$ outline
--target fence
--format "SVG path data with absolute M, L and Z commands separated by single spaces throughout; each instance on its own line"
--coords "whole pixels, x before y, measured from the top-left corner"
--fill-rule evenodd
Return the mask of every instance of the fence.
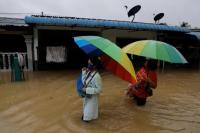
M 0 71 L 11 71 L 11 58 L 16 55 L 16 52 L 0 52 Z M 24 63 L 25 67 L 24 65 L 24 70 L 28 70 L 28 64 L 27 59 L 28 61 L 27 54 L 26 52 L 17 52 L 22 55 L 24 59 Z

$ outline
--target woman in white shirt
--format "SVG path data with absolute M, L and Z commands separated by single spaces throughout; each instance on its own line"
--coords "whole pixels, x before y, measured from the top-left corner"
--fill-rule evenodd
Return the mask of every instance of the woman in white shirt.
M 82 69 L 82 80 L 85 87 L 83 87 L 83 91 L 87 94 L 86 95 L 83 99 L 83 113 L 82 120 L 86 122 L 88 122 L 90 121 L 98 118 L 99 111 L 98 108 L 98 103 L 99 95 L 102 90 L 102 82 L 101 77 L 97 69 L 98 68 L 101 66 L 101 62 L 100 61 L 97 57 L 93 57 L 88 60 L 88 67 Z

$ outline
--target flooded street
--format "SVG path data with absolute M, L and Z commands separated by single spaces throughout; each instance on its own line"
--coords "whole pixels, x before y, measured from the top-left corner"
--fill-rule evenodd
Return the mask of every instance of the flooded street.
M 127 83 L 107 72 L 102 73 L 103 83 L 103 92 L 100 96 L 100 118 L 88 124 L 81 121 L 82 109 L 82 100 L 77 94 L 75 88 L 75 79 L 78 75 L 78 71 L 64 71 L 40 72 L 26 73 L 27 80 L 22 82 L 9 82 L 10 78 L 8 73 L 0 73 L 0 133 L 69 133 L 94 133 L 92 132 L 103 133 L 110 132 L 127 133 L 131 132 L 138 133 L 200 133 L 200 72 L 188 70 L 189 71 L 166 71 L 163 73 L 159 73 L 158 86 L 154 93 L 153 97 L 149 98 L 146 105 L 143 107 L 136 106 L 132 100 L 125 96 L 125 91 L 128 83 Z

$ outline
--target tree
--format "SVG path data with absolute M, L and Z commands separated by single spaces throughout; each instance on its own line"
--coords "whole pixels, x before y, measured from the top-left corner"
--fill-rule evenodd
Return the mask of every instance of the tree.
M 191 26 L 188 22 L 184 22 L 184 21 L 179 25 L 182 27 L 191 28 Z

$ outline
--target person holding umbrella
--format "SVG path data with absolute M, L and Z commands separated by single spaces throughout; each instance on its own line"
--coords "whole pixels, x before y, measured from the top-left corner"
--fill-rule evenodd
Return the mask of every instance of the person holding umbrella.
M 83 113 L 82 120 L 86 122 L 88 122 L 90 121 L 98 118 L 99 111 L 98 108 L 98 103 L 99 95 L 102 90 L 102 82 L 101 77 L 98 71 L 98 70 L 101 66 L 101 61 L 96 57 L 91 57 L 88 61 L 88 67 L 86 68 L 82 68 L 82 79 L 84 87 L 83 88 L 83 92 L 85 93 L 85 97 L 83 99 Z
M 188 63 L 186 59 L 184 57 L 175 47 L 171 45 L 161 41 L 151 40 L 141 40 L 129 44 L 122 48 L 123 52 L 127 53 L 128 54 L 135 55 L 148 58 L 155 59 L 153 60 L 148 60 L 145 64 L 143 68 L 141 68 L 136 77 L 138 82 L 134 84 L 129 85 L 127 95 L 132 96 L 136 99 L 138 105 L 145 105 L 147 97 L 152 95 L 152 90 L 149 88 L 153 88 L 155 89 L 157 85 L 157 77 L 156 70 L 158 66 L 157 62 L 155 60 L 158 60 L 163 61 L 163 70 L 164 68 L 164 61 L 172 63 L 178 63 L 183 64 Z
M 100 57 L 100 60 L 93 60 L 91 57 L 88 63 L 88 68 L 83 68 L 82 75 L 83 75 L 82 82 L 80 79 L 80 75 L 77 81 L 76 82 L 77 87 L 76 88 L 79 95 L 79 96 L 84 97 L 83 118 L 84 121 L 90 121 L 90 120 L 98 118 L 98 96 L 101 91 L 101 80 L 100 76 L 97 72 L 91 81 L 90 83 L 89 80 L 85 80 L 87 77 L 88 71 L 93 71 L 91 72 L 97 71 L 98 62 L 101 60 L 101 61 L 103 68 L 111 72 L 115 75 L 124 80 L 129 82 L 130 83 L 136 83 L 136 76 L 135 71 L 133 65 L 125 52 L 123 52 L 121 48 L 116 45 L 116 44 L 105 38 L 98 36 L 76 36 L 78 37 L 74 37 L 74 40 L 75 44 L 89 56 L 92 57 Z M 82 88 L 84 80 L 87 81 L 88 87 L 84 87 L 84 89 L 83 89 L 86 93 L 86 98 L 84 93 L 82 93 Z M 92 96 L 87 97 L 89 93 Z M 93 76 L 89 76 L 91 77 L 90 80 Z M 92 66 L 90 65 L 93 64 Z
M 137 83 L 133 84 L 129 84 L 128 87 L 127 95 L 130 97 L 133 97 L 136 102 L 139 106 L 147 104 L 146 103 L 147 97 L 152 96 L 153 94 L 153 92 L 151 88 L 155 89 L 157 86 L 157 75 L 156 70 L 159 64 L 158 63 L 156 60 L 149 59 L 147 60 L 146 60 L 142 68 L 138 71 L 136 76 L 137 78 Z

